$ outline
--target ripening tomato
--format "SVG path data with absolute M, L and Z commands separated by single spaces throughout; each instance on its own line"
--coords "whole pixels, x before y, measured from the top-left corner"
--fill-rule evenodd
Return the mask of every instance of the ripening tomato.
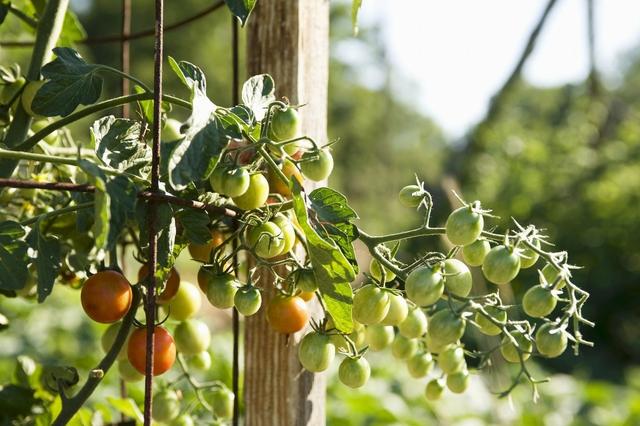
M 246 241 L 250 249 L 254 251 L 255 255 L 261 258 L 268 259 L 275 257 L 282 253 L 285 243 L 284 233 L 276 223 L 270 221 L 251 227 L 247 228 L 246 235 Z
M 518 349 L 507 335 L 502 339 L 502 343 L 500 350 L 503 357 L 506 361 L 513 363 L 520 363 L 520 358 Z M 533 344 L 526 335 L 519 331 L 512 331 L 511 334 L 515 339 L 522 354 L 522 361 L 527 360 L 531 355 L 533 348 Z
M 162 374 L 170 369 L 175 362 L 176 354 L 176 347 L 173 338 L 166 329 L 160 326 L 156 326 L 154 332 L 154 351 L 152 371 L 154 376 Z M 147 332 L 146 327 L 137 329 L 133 331 L 129 339 L 128 346 L 128 359 L 132 366 L 141 374 L 145 374 L 146 364 L 146 346 Z
M 234 297 L 234 304 L 239 313 L 244 316 L 251 316 L 258 312 L 262 303 L 262 297 L 260 291 L 256 288 L 252 286 L 245 286 L 237 290 Z
M 156 296 L 156 303 L 163 304 L 169 302 L 176 294 L 180 285 L 180 277 L 176 269 L 172 268 L 169 273 L 167 281 L 163 291 Z M 148 272 L 148 264 L 143 264 L 139 270 L 138 275 L 138 281 L 141 282 L 147 278 Z M 156 280 L 156 286 L 159 287 L 160 283 Z
M 523 244 L 525 246 L 520 253 L 521 267 L 523 269 L 532 267 L 536 263 L 539 258 L 539 254 L 531 248 Z M 533 245 L 537 248 L 540 248 L 540 243 L 537 239 L 533 241 Z
M 139 373 L 131 364 L 128 359 L 129 358 L 124 357 L 126 358 L 118 360 L 117 365 L 119 375 L 122 380 L 126 382 L 136 382 L 140 381 L 144 379 L 144 375 Z
M 86 280 L 81 291 L 81 301 L 83 308 L 89 317 L 98 322 L 105 323 L 111 323 L 122 319 L 129 310 L 131 306 L 133 296 L 130 283 L 127 280 L 121 273 L 109 270 L 105 270 L 97 273 Z
M 338 372 L 340 381 L 345 385 L 351 388 L 358 388 L 364 386 L 370 377 L 371 370 L 368 362 L 364 357 L 360 356 L 355 358 L 347 357 L 341 362 Z
M 324 371 L 329 367 L 335 356 L 335 347 L 328 335 L 315 332 L 310 332 L 302 338 L 298 348 L 298 358 L 303 367 L 309 371 L 314 372 L 320 372 Z
M 443 393 L 444 389 L 442 382 L 442 380 L 438 379 L 433 379 L 428 382 L 425 391 L 425 395 L 428 400 L 436 400 L 440 399 Z
M 479 239 L 468 245 L 463 246 L 462 251 L 463 258 L 466 263 L 470 266 L 481 266 L 483 263 L 486 256 L 491 249 L 490 243 L 487 240 Z
M 117 322 L 109 325 L 109 326 L 104 332 L 101 338 L 101 347 L 106 354 L 111 348 L 122 325 L 122 322 Z M 127 355 L 127 350 L 126 339 L 125 343 L 118 354 L 117 360 L 126 359 Z
M 421 188 L 417 185 L 407 185 L 401 189 L 398 195 L 401 204 L 406 207 L 417 207 L 423 199 L 423 195 L 421 195 Z
M 234 276 L 228 273 L 217 274 L 213 273 L 208 275 L 207 298 L 212 305 L 220 309 L 227 309 L 234 306 L 236 293 L 240 285 Z
M 447 375 L 446 382 L 447 388 L 451 391 L 455 393 L 462 393 L 468 388 L 469 384 L 469 372 L 465 369 L 463 370 L 454 372 L 454 373 Z
M 222 245 L 225 240 L 225 236 L 220 230 L 215 229 L 211 231 L 211 241 L 206 244 L 199 244 L 189 243 L 188 248 L 189 252 L 192 258 L 200 262 L 208 263 L 210 259 L 210 255 L 212 250 Z
M 246 165 L 250 164 L 253 160 L 256 154 L 255 148 L 248 147 L 252 144 L 246 140 L 242 139 L 231 139 L 227 145 L 227 149 L 233 161 L 240 165 Z
M 153 420 L 163 423 L 169 423 L 180 415 L 180 403 L 178 395 L 174 390 L 166 389 L 160 392 L 159 392 L 153 396 L 152 403 L 153 408 L 152 415 Z
M 550 287 L 544 287 L 541 285 L 537 285 L 530 288 L 524 295 L 522 300 L 522 304 L 524 312 L 531 317 L 540 318 L 547 316 L 555 309 L 557 302 L 557 298 Z
M 210 345 L 211 339 L 211 333 L 207 325 L 201 321 L 193 319 L 189 319 L 178 324 L 174 332 L 176 349 L 180 352 L 186 355 L 194 355 L 206 351 Z
M 375 259 L 371 259 L 369 267 L 370 273 L 373 278 L 380 282 L 382 278 L 381 266 L 379 262 Z M 396 275 L 390 270 L 386 267 L 384 267 L 385 275 L 385 281 L 389 282 L 395 279 Z
M 333 158 L 329 150 L 325 148 L 315 152 L 307 152 L 303 154 L 302 159 L 303 160 L 300 164 L 300 168 L 304 176 L 313 181 L 318 182 L 322 181 L 328 178 L 332 171 L 334 166 Z
M 396 358 L 400 359 L 405 360 L 409 358 L 414 355 L 417 351 L 419 346 L 417 339 L 410 339 L 405 337 L 398 333 L 395 337 L 391 347 L 392 355 Z
M 278 173 L 270 167 L 267 169 L 267 178 L 271 194 L 272 193 L 277 193 L 285 197 L 291 197 L 291 190 L 288 185 L 283 182 Z M 292 177 L 296 179 L 301 186 L 304 181 L 303 177 L 297 166 L 289 160 L 287 158 L 279 167 L 288 180 Z
M 214 415 L 218 418 L 224 420 L 230 419 L 233 415 L 233 411 L 235 396 L 232 391 L 225 387 L 218 387 L 213 390 L 211 397 L 211 403 L 213 410 Z
M 484 226 L 484 220 L 482 214 L 478 212 L 470 205 L 459 208 L 453 211 L 448 217 L 445 225 L 446 231 L 446 236 L 453 245 L 462 246 L 469 245 L 479 238 Z
M 449 293 L 456 296 L 465 297 L 469 294 L 472 288 L 472 277 L 469 268 L 462 262 L 456 259 L 448 259 L 444 261 L 444 285 Z
M 507 284 L 517 276 L 520 270 L 520 258 L 517 252 L 503 245 L 499 245 L 492 248 L 485 258 L 482 267 L 483 274 L 487 280 L 495 284 L 502 285 Z
M 303 292 L 310 292 L 312 293 L 318 290 L 318 285 L 313 269 L 299 269 L 296 274 L 296 287 Z
M 370 350 L 375 351 L 380 351 L 391 345 L 395 337 L 394 330 L 392 326 L 385 326 L 381 324 L 374 324 L 366 327 L 365 332 L 365 339 L 368 345 Z
M 179 321 L 183 321 L 195 315 L 200 309 L 202 302 L 202 298 L 198 289 L 194 284 L 186 281 L 182 281 L 174 298 L 166 304 L 170 317 L 175 320 Z
M 423 351 L 415 354 L 407 360 L 407 367 L 410 374 L 413 378 L 420 378 L 425 377 L 433 370 L 434 364 L 432 355 L 428 352 Z
M 183 138 L 183 136 L 180 130 L 182 126 L 181 122 L 177 120 L 172 118 L 168 118 L 165 122 L 164 126 L 161 133 L 161 138 L 162 142 L 169 142 L 176 141 Z
M 536 346 L 539 352 L 546 357 L 551 358 L 560 356 L 566 349 L 568 343 L 566 333 L 556 325 L 552 323 L 545 323 L 537 330 L 535 337 Z
M 419 306 L 430 306 L 438 301 L 442 295 L 444 290 L 444 282 L 443 277 L 438 266 L 432 268 L 425 266 L 420 266 L 411 271 L 405 282 L 405 287 L 407 298 L 415 303 Z
M 284 109 L 274 109 L 272 113 L 268 134 L 268 138 L 276 142 L 286 141 L 295 138 L 300 131 L 300 119 L 298 111 L 290 106 Z M 290 155 L 297 151 L 297 147 L 290 149 L 288 144 L 285 150 Z
M 308 302 L 312 300 L 314 298 L 315 294 L 314 292 L 305 292 L 301 291 L 295 294 L 306 302 Z
M 39 81 L 31 81 L 26 84 L 23 90 L 21 97 L 22 106 L 26 113 L 32 117 L 37 118 L 42 118 L 42 116 L 34 112 L 32 108 L 32 103 L 36 95 L 36 94 L 45 83 L 44 79 Z
M 390 305 L 389 292 L 381 289 L 373 284 L 367 284 L 360 288 L 353 297 L 353 307 L 352 311 L 353 319 L 365 325 L 369 325 L 378 323 L 384 319 L 388 313 Z
M 398 325 L 402 323 L 407 317 L 409 309 L 406 301 L 402 295 L 398 294 L 390 293 L 389 296 L 390 303 L 389 310 L 387 314 L 381 322 L 381 324 L 388 325 Z
M 281 251 L 281 255 L 287 253 L 292 249 L 294 245 L 296 240 L 296 236 L 294 228 L 292 223 L 288 217 L 281 213 L 278 213 L 270 220 L 274 223 L 280 228 L 283 239 L 284 245 Z
M 408 338 L 418 338 L 424 335 L 427 331 L 427 318 L 422 309 L 417 307 L 410 309 L 405 320 L 400 323 L 398 327 L 400 334 Z
M 252 210 L 264 206 L 269 196 L 269 185 L 267 180 L 261 173 L 255 173 L 250 176 L 249 186 L 246 192 L 238 197 L 234 197 L 233 200 L 237 207 L 243 210 Z
M 478 311 L 475 316 L 475 321 L 478 326 L 479 331 L 485 335 L 494 336 L 499 335 L 502 331 L 500 327 L 492 322 L 480 312 Z M 491 315 L 495 320 L 501 324 L 505 324 L 507 320 L 507 312 L 494 306 L 486 306 L 485 309 L 489 315 Z
M 439 354 L 438 359 L 438 365 L 445 374 L 449 374 L 466 369 L 466 363 L 462 347 L 454 345 L 449 345 Z
M 455 343 L 457 341 L 463 336 L 466 325 L 466 320 L 450 310 L 446 308 L 436 312 L 429 320 L 428 327 L 428 334 L 432 341 L 437 345 L 443 345 Z
M 275 296 L 269 303 L 267 309 L 267 319 L 271 327 L 277 332 L 285 334 L 290 334 L 302 330 L 307 324 L 309 320 L 309 312 L 306 303 L 300 297 L 294 296 Z

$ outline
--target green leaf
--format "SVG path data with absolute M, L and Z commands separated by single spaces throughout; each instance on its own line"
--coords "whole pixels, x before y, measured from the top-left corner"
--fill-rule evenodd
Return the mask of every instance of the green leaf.
M 205 211 L 188 208 L 178 212 L 176 216 L 182 226 L 185 238 L 190 242 L 203 245 L 209 243 L 211 240 L 211 233 L 208 226 L 211 221 L 208 214 Z
M 141 123 L 137 121 L 108 116 L 95 121 L 91 129 L 92 140 L 94 141 L 97 155 L 100 160 L 106 165 L 118 170 L 133 173 L 138 173 L 140 169 L 148 165 L 151 157 L 151 150 L 145 143 L 140 140 L 141 134 Z
M 110 205 L 110 199 L 107 193 L 107 181 L 106 176 L 97 165 L 87 160 L 81 159 L 77 161 L 81 169 L 87 173 L 90 177 L 91 182 L 96 188 L 94 195 L 94 219 L 92 228 L 96 246 L 103 249 L 107 244 L 109 233 Z
M 347 222 L 359 218 L 356 212 L 348 205 L 346 197 L 339 192 L 327 187 L 314 189 L 309 195 L 309 199 L 311 203 L 310 207 L 315 211 L 318 216 L 320 221 L 334 223 Z
M 353 243 L 358 237 L 357 227 L 350 223 L 339 223 L 337 224 L 329 224 L 325 225 L 324 229 L 326 232 L 328 237 L 336 243 L 346 258 L 352 266 L 357 275 L 359 268 L 354 248 Z
M 27 252 L 28 246 L 26 242 L 21 239 L 25 234 L 25 230 L 19 223 L 11 221 L 0 222 L 0 289 L 5 290 L 18 290 L 23 288 L 26 282 L 28 273 L 28 259 Z
M 352 0 L 352 6 L 351 15 L 352 23 L 353 35 L 357 35 L 359 30 L 358 25 L 358 17 L 359 11 L 362 5 L 362 0 Z
M 302 189 L 298 182 L 294 180 L 293 189 L 293 203 L 295 213 L 302 230 L 306 237 L 309 250 L 309 257 L 317 280 L 319 284 L 321 295 L 326 307 L 334 322 L 337 329 L 349 334 L 353 329 L 352 314 L 352 291 L 350 283 L 355 279 L 355 271 L 338 247 L 335 242 L 323 239 L 310 225 L 306 206 L 301 191 Z
M 243 84 L 242 93 L 242 98 L 243 104 L 251 110 L 258 121 L 261 121 L 264 117 L 266 113 L 268 105 L 276 100 L 275 93 L 275 84 L 273 78 L 267 74 L 262 74 L 251 77 Z
M 206 96 L 206 87 L 207 87 L 205 74 L 199 67 L 186 61 L 177 62 L 174 58 L 170 57 L 168 59 L 171 68 L 183 83 L 192 91 L 192 95 L 198 94 Z
M 47 238 L 41 231 L 41 224 L 39 220 L 27 237 L 27 241 L 29 245 L 36 253 L 34 260 L 36 267 L 38 281 L 37 284 L 38 302 L 41 303 L 51 294 L 55 280 L 58 275 L 61 262 L 61 245 L 59 239 L 52 237 Z
M 158 204 L 156 212 L 156 226 L 158 238 L 157 247 L 157 255 L 158 269 L 155 274 L 160 282 L 165 282 L 168 277 L 170 270 L 173 266 L 184 245 L 175 244 L 176 226 L 172 206 L 168 204 Z M 148 218 L 148 203 L 138 203 L 136 213 L 138 222 L 145 225 L 140 227 L 140 232 L 139 236 L 143 257 L 148 260 L 149 241 L 148 228 L 146 225 Z
M 249 17 L 257 2 L 257 0 L 225 0 L 226 4 L 234 16 L 236 16 L 240 21 L 242 26 L 245 25 Z
M 95 103 L 101 94 L 103 79 L 96 74 L 102 67 L 98 65 L 88 64 L 74 49 L 60 47 L 52 49 L 58 58 L 42 67 L 42 76 L 48 80 L 37 92 L 32 103 L 33 112 L 46 116 L 66 116 L 75 110 L 80 104 L 87 105 Z
M 0 24 L 2 24 L 6 18 L 6 17 L 8 14 L 11 4 L 11 3 L 7 2 L 9 3 L 0 3 Z
M 34 395 L 35 391 L 30 388 L 9 384 L 11 385 L 0 386 L 0 413 L 16 418 L 23 416 L 28 416 L 31 412 L 32 407 L 39 401 Z
M 58 45 L 63 46 L 71 46 L 76 42 L 85 38 L 86 38 L 87 34 L 79 20 L 76 14 L 71 10 L 67 9 L 64 20 L 62 30 L 59 37 Z
M 137 102 L 145 121 L 151 125 L 154 121 L 153 104 L 154 104 L 153 100 L 141 100 Z M 172 104 L 162 100 L 161 105 L 161 112 L 166 113 L 170 112 L 172 109 Z M 143 88 L 135 84 L 134 89 L 135 93 L 140 94 L 148 92 Z
M 144 419 L 142 413 L 134 400 L 130 398 L 121 398 L 107 397 L 108 402 L 118 411 L 126 416 L 136 420 L 137 423 L 142 423 Z
M 229 141 L 222 123 L 216 115 L 212 114 L 206 118 L 199 116 L 200 113 L 196 109 L 188 121 L 189 127 L 183 140 L 179 141 L 171 153 L 168 165 L 169 175 L 169 181 L 172 187 L 177 190 L 183 190 L 193 182 L 198 182 L 206 179 L 214 169 L 220 154 Z
M 110 200 L 109 205 L 109 230 L 105 249 L 109 250 L 115 247 L 121 234 L 125 231 L 127 222 L 135 219 L 138 188 L 124 176 L 117 176 L 107 182 L 107 194 Z

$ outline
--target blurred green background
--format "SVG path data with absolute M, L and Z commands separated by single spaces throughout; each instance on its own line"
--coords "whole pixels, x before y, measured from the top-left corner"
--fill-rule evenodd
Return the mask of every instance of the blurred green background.
M 449 190 L 458 189 L 467 200 L 477 199 L 503 218 L 492 222 L 502 228 L 512 226 L 510 217 L 545 228 L 559 249 L 569 251 L 572 262 L 583 267 L 575 272 L 575 281 L 592 294 L 584 313 L 597 324 L 594 329 L 585 329 L 585 338 L 595 342 L 595 348 L 584 348 L 577 359 L 569 351 L 557 360 L 536 362 L 537 376 L 552 375 L 552 382 L 541 386 L 542 401 L 533 405 L 529 388 L 524 384 L 508 399 L 499 400 L 493 393 L 508 386 L 510 370 L 499 364 L 484 377 L 475 376 L 471 390 L 461 396 L 446 395 L 442 401 L 429 404 L 423 397 L 424 382 L 412 379 L 382 355 L 373 356 L 374 378 L 361 391 L 346 390 L 331 375 L 327 408 L 330 425 L 518 424 L 535 425 L 640 425 L 640 243 L 640 55 L 629 54 L 617 85 L 600 84 L 595 92 L 588 80 L 556 87 L 539 88 L 519 79 L 503 98 L 497 114 L 454 140 L 399 93 L 411 92 L 413 85 L 389 62 L 379 27 L 362 24 L 358 38 L 352 36 L 349 3 L 335 2 L 332 8 L 331 52 L 356 49 L 358 60 L 342 61 L 343 55 L 332 55 L 329 101 L 329 138 L 341 140 L 335 147 L 336 168 L 329 183 L 344 193 L 361 218 L 359 226 L 378 234 L 403 229 L 421 220 L 417 214 L 400 206 L 395 197 L 399 188 L 414 181 L 414 172 L 425 181 L 435 200 L 434 223 L 440 224 L 454 205 Z M 77 292 L 56 288 L 51 298 L 36 310 L 34 301 L 0 299 L 2 309 L 14 326 L 0 334 L 0 383 L 10 379 L 17 354 L 27 354 L 40 361 L 62 360 L 86 371 L 101 357 L 97 335 L 103 330 L 82 316 Z M 221 11 L 167 34 L 166 54 L 198 64 L 207 73 L 209 96 L 219 105 L 230 105 L 230 28 L 228 12 Z M 80 0 L 71 2 L 90 37 L 118 32 L 120 11 L 113 0 Z M 208 375 L 229 381 L 230 342 L 227 316 L 218 316 L 210 321 L 218 334 L 213 350 L 215 369 Z M 132 73 L 151 82 L 153 41 L 144 39 L 132 42 Z M 119 48 L 116 43 L 79 47 L 87 60 L 119 67 Z M 168 23 L 206 7 L 210 2 L 199 0 L 166 2 Z M 133 21 L 135 29 L 152 27 L 152 2 L 143 1 L 134 4 Z M 0 26 L 0 39 L 29 39 L 25 29 L 13 19 Z M 26 64 L 29 50 L 1 48 L 0 62 Z M 380 85 L 367 84 L 358 61 L 382 76 Z M 114 379 L 91 400 L 98 404 L 116 391 Z M 88 139 L 89 120 L 73 129 L 78 140 Z M 429 247 L 414 241 L 401 249 L 407 254 Z M 166 91 L 180 92 L 177 80 L 167 77 Z M 516 282 L 512 288 L 516 297 L 522 293 L 524 283 Z M 132 385 L 128 391 L 139 398 L 141 385 Z M 111 93 L 118 91 L 117 82 L 109 79 Z M 183 273 L 194 281 L 192 269 Z

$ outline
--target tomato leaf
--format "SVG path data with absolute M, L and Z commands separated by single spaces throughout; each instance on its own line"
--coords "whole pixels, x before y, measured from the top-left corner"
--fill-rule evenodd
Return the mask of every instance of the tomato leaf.
M 209 243 L 211 240 L 211 233 L 208 227 L 211 220 L 206 212 L 189 208 L 178 211 L 176 216 L 183 228 L 183 236 L 190 242 L 203 245 Z
M 65 46 L 70 46 L 74 43 L 85 38 L 86 38 L 87 34 L 79 20 L 76 14 L 71 10 L 67 9 L 64 19 L 62 30 L 59 37 L 58 45 Z
M 107 397 L 108 402 L 118 411 L 126 416 L 136 420 L 137 423 L 143 423 L 144 418 L 142 413 L 134 400 L 130 398 L 121 398 Z
M 23 288 L 27 280 L 28 268 L 28 259 L 27 252 L 28 246 L 26 242 L 22 240 L 25 234 L 25 229 L 19 223 L 11 221 L 0 222 L 0 289 L 5 290 L 18 290 Z
M 140 108 L 140 111 L 146 122 L 150 124 L 154 123 L 153 104 L 153 100 L 141 100 L 137 102 Z M 172 109 L 172 104 L 162 100 L 161 105 L 161 112 L 166 113 L 170 112 Z M 146 93 L 146 90 L 136 84 L 133 89 L 138 94 Z
M 33 112 L 46 116 L 67 116 L 80 105 L 87 105 L 95 103 L 101 94 L 103 79 L 96 74 L 102 67 L 98 65 L 89 64 L 74 50 L 70 48 L 59 47 L 52 49 L 58 58 L 42 67 L 42 76 L 48 80 L 37 92 L 32 103 Z
M 118 176 L 107 181 L 107 194 L 110 200 L 109 207 L 109 230 L 105 249 L 109 250 L 115 247 L 120 236 L 126 228 L 128 221 L 135 219 L 138 188 L 129 180 L 123 176 Z
M 98 158 L 106 165 L 121 171 L 126 171 L 130 173 L 139 173 L 143 167 L 148 166 L 151 156 L 151 150 L 145 143 L 140 140 L 141 134 L 141 123 L 137 121 L 108 116 L 95 121 L 91 129 L 92 140 L 94 141 Z
M 309 251 L 309 257 L 317 280 L 319 284 L 321 296 L 329 313 L 333 319 L 337 329 L 349 334 L 353 329 L 352 314 L 352 291 L 350 283 L 355 279 L 355 271 L 334 241 L 323 239 L 310 225 L 305 202 L 303 198 L 302 189 L 298 182 L 294 180 L 293 187 L 293 203 L 295 213 L 302 230 L 306 237 Z
M 41 222 L 38 221 L 29 234 L 26 240 L 29 245 L 36 253 L 34 260 L 38 279 L 37 284 L 38 302 L 41 303 L 51 294 L 55 280 L 58 275 L 61 262 L 61 245 L 59 239 L 54 237 L 48 237 L 41 232 Z
M 160 282 L 165 282 L 168 277 L 170 270 L 173 266 L 177 257 L 184 246 L 175 244 L 176 226 L 171 205 L 163 203 L 156 206 L 156 219 L 155 223 L 158 234 L 157 251 L 157 256 L 158 268 L 155 275 Z M 148 203 L 138 203 L 136 213 L 138 222 L 145 225 L 140 227 L 140 231 L 139 235 L 142 252 L 145 259 L 149 259 L 149 241 L 148 228 L 146 225 L 148 218 Z
M 30 388 L 11 384 L 4 386 L 0 386 L 0 413 L 8 416 L 11 418 L 25 417 L 31 415 L 31 408 L 39 401 L 35 396 L 35 390 Z
M 257 2 L 257 0 L 225 0 L 226 4 L 234 16 L 236 16 L 240 21 L 242 26 L 245 25 L 249 17 Z
M 107 193 L 106 176 L 102 170 L 95 164 L 85 159 L 78 159 L 78 166 L 90 176 L 90 180 L 96 188 L 94 195 L 94 219 L 92 229 L 96 246 L 103 249 L 107 244 L 109 232 L 110 204 L 110 199 Z
M 258 121 L 262 120 L 266 114 L 267 106 L 276 99 L 275 94 L 275 84 L 273 78 L 267 74 L 262 74 L 251 77 L 243 84 L 242 93 L 242 98 L 243 104 L 251 110 Z

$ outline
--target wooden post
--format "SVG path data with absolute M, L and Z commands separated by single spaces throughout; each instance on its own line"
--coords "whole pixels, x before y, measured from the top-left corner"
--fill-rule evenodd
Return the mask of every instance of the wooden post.
M 329 0 L 270 0 L 258 2 L 248 28 L 247 70 L 249 75 L 268 73 L 275 79 L 277 97 L 286 96 L 293 105 L 306 104 L 301 110 L 303 132 L 322 144 L 326 143 L 329 31 Z M 245 324 L 245 377 L 244 394 L 247 426 L 270 426 L 325 425 L 325 394 L 326 380 L 323 374 L 312 374 L 301 368 L 297 356 L 297 345 L 304 332 L 289 336 L 282 335 L 272 331 L 266 321 L 264 308 L 257 314 L 248 318 Z M 262 284 L 264 302 L 268 303 L 275 293 L 271 282 L 267 279 Z M 315 306 L 316 315 L 320 309 Z

